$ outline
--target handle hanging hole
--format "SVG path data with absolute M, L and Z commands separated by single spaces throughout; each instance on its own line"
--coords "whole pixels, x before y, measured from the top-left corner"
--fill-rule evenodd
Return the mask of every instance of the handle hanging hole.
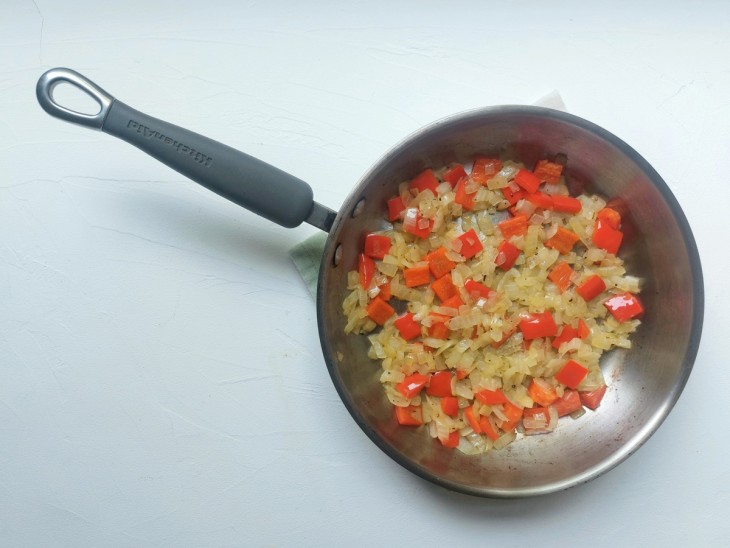
M 96 116 L 101 112 L 102 106 L 101 102 L 84 89 L 64 81 L 60 81 L 51 89 L 51 97 L 55 103 L 62 105 L 69 110 L 82 115 L 89 116 Z

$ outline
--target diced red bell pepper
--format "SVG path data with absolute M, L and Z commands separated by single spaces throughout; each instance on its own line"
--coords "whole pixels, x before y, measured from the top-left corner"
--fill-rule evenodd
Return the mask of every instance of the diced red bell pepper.
M 464 304 L 459 295 L 455 295 L 450 298 L 442 302 L 441 305 L 443 307 L 453 308 L 457 309 Z
M 458 414 L 459 409 L 458 404 L 458 398 L 454 396 L 447 396 L 442 398 L 440 403 L 442 411 L 447 415 L 455 418 Z
M 576 292 L 587 302 L 591 301 L 606 289 L 606 284 L 600 276 L 596 275 L 592 275 L 576 288 Z
M 452 383 L 453 374 L 449 371 L 439 371 L 432 374 L 430 380 L 429 384 L 426 390 L 429 395 L 440 397 L 446 397 L 453 396 L 451 383 Z
M 479 416 L 479 424 L 481 431 L 494 441 L 500 437 L 496 430 L 487 416 Z
M 598 211 L 597 215 L 597 219 L 601 220 L 605 222 L 614 229 L 620 230 L 621 224 L 621 215 L 618 211 L 610 207 L 606 207 Z
M 582 339 L 586 339 L 591 333 L 591 331 L 587 324 L 585 323 L 583 319 L 579 319 L 578 324 L 577 332 L 578 336 Z
M 455 432 L 451 432 L 446 440 L 438 439 L 444 447 L 450 448 L 454 448 L 458 447 L 460 439 L 460 435 L 458 431 L 453 431 Z
M 436 280 L 447 274 L 457 265 L 446 256 L 447 251 L 445 247 L 442 246 L 428 254 L 423 259 L 428 262 L 429 269 Z
M 638 297 L 628 292 L 625 292 L 608 298 L 603 304 L 609 311 L 613 315 L 616 320 L 622 323 L 640 315 L 644 312 L 644 308 Z
M 579 392 L 580 400 L 582 404 L 590 409 L 595 410 L 600 404 L 605 394 L 607 387 L 604 385 L 599 388 L 592 391 L 583 391 Z
M 381 298 L 378 296 L 371 301 L 366 308 L 367 316 L 377 324 L 382 326 L 395 312 L 395 310 Z
M 469 295 L 475 300 L 482 299 L 488 299 L 496 292 L 491 289 L 485 285 L 472 279 L 469 279 L 464 282 L 464 287 Z
M 508 239 L 514 236 L 520 236 L 527 233 L 528 225 L 528 218 L 524 215 L 518 215 L 513 218 L 507 219 L 497 224 L 504 238 Z
M 515 190 L 509 186 L 501 188 L 501 190 L 505 198 L 510 206 L 514 206 L 518 201 L 526 196 L 525 192 L 521 189 Z
M 559 349 L 560 345 L 564 343 L 572 340 L 578 336 L 578 331 L 574 328 L 568 324 L 564 324 L 559 334 L 554 338 L 552 344 L 552 348 Z
M 389 251 L 391 246 L 391 239 L 387 236 L 370 233 L 365 236 L 364 250 L 365 254 L 374 259 L 380 259 L 382 260 Z
M 473 180 L 483 185 L 490 179 L 496 175 L 502 168 L 502 162 L 500 159 L 483 157 L 477 157 L 474 161 L 471 176 Z
M 494 263 L 501 269 L 506 271 L 512 268 L 512 267 L 521 253 L 519 248 L 518 248 L 508 241 L 506 239 L 499 244 L 497 251 Z
M 553 248 L 557 250 L 562 254 L 566 254 L 570 252 L 575 244 L 580 238 L 573 232 L 562 227 L 558 227 L 557 231 L 554 236 L 553 236 L 544 243 L 545 246 Z
M 504 432 L 513 431 L 523 416 L 524 409 L 510 402 L 502 403 L 502 411 L 507 419 L 499 426 Z
M 400 407 L 396 406 L 395 409 L 397 422 L 401 425 L 414 426 L 418 426 L 423 424 L 422 406 L 416 406 Z
M 418 208 L 406 208 L 404 216 L 403 226 L 403 230 L 422 239 L 428 238 L 431 232 L 433 225 L 433 220 L 428 220 L 427 226 L 422 222 L 423 218 Z
M 444 172 L 443 177 L 445 181 L 449 182 L 449 183 L 453 189 L 461 178 L 468 176 L 462 164 L 455 164 Z
M 550 210 L 553 209 L 553 198 L 551 195 L 541 192 L 536 192 L 532 194 L 528 194 L 525 198 L 526 199 L 537 207 Z
M 528 394 L 533 401 L 539 405 L 547 407 L 553 403 L 558 397 L 556 389 L 542 378 L 533 378 L 528 388 Z
M 616 255 L 620 247 L 623 237 L 623 233 L 620 231 L 614 228 L 606 221 L 599 219 L 595 222 L 592 238 L 593 243 L 598 247 Z
M 404 279 L 407 287 L 412 288 L 428 284 L 430 281 L 430 271 L 427 264 L 406 268 L 403 271 Z
M 451 274 L 447 274 L 431 283 L 431 287 L 442 302 L 459 295 L 459 292 L 452 280 Z
M 548 276 L 548 277 L 558 288 L 561 292 L 565 292 L 571 284 L 571 278 L 574 273 L 574 271 L 570 265 L 565 262 L 561 262 L 552 269 Z
M 555 184 L 559 183 L 563 168 L 561 164 L 556 163 L 545 160 L 539 160 L 534 170 L 534 173 L 540 180 L 550 184 Z
M 363 288 L 368 289 L 373 278 L 376 266 L 372 258 L 368 257 L 365 253 L 360 253 L 358 259 L 358 270 L 360 283 Z
M 401 337 L 407 341 L 415 338 L 421 335 L 421 326 L 413 318 L 414 314 L 409 312 L 395 320 L 394 323 L 395 327 L 399 330 Z
M 561 397 L 551 404 L 556 408 L 559 417 L 565 416 L 581 409 L 582 405 L 579 393 L 574 390 L 566 389 Z
M 388 220 L 391 222 L 395 221 L 402 217 L 404 210 L 405 212 L 406 207 L 401 197 L 399 196 L 395 196 L 387 201 L 388 211 Z
M 494 390 L 484 389 L 480 391 L 475 393 L 474 396 L 478 401 L 486 405 L 495 405 L 507 403 L 508 401 L 501 389 Z
M 383 299 L 383 301 L 387 301 L 392 297 L 391 288 L 391 284 L 389 280 L 383 284 L 379 286 L 380 293 L 376 296 Z
M 523 424 L 526 434 L 531 432 L 534 433 L 545 431 L 549 425 L 550 421 L 550 413 L 548 407 L 533 407 L 524 409 L 523 418 Z
M 560 195 L 555 195 L 552 197 L 553 207 L 555 211 L 575 214 L 581 211 L 582 205 L 578 199 L 573 197 Z
M 455 188 L 454 202 L 462 205 L 466 210 L 474 210 L 476 191 L 471 192 L 467 192 L 467 186 L 468 178 L 464 177 L 458 181 Z
M 437 189 L 439 182 L 432 169 L 425 169 L 409 182 L 409 189 L 416 189 L 419 193 L 429 189 L 435 197 L 437 194 Z
M 475 412 L 473 406 L 470 406 L 464 409 L 464 416 L 466 421 L 475 433 L 482 433 L 481 428 L 479 422 L 479 416 Z
M 404 380 L 396 385 L 396 390 L 402 394 L 405 398 L 410 399 L 418 395 L 427 384 L 429 380 L 428 376 L 418 373 L 413 374 L 405 377 Z
M 588 369 L 577 362 L 573 360 L 568 360 L 566 363 L 555 376 L 555 379 L 562 384 L 569 387 L 575 390 L 578 386 L 588 374 Z
M 519 328 L 522 333 L 525 340 L 531 340 L 544 337 L 551 337 L 557 335 L 557 327 L 551 314 L 548 310 L 542 313 L 531 314 L 529 318 L 522 319 L 519 323 Z
M 514 182 L 529 193 L 533 193 L 537 191 L 542 181 L 535 174 L 528 170 L 524 169 L 520 169 L 517 173 L 514 178 Z
M 452 317 L 434 313 L 429 313 L 429 318 L 432 318 L 432 323 L 427 329 L 428 337 L 438 339 L 445 340 L 449 335 L 449 329 L 445 323 Z
M 472 229 L 459 236 L 457 239 L 461 241 L 461 246 L 459 253 L 468 260 L 483 250 L 483 245 L 480 240 L 474 229 Z

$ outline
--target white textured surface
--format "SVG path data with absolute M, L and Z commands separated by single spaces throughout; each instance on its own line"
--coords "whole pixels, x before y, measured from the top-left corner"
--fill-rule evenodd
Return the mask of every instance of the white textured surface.
M 730 126 L 730 5 L 723 2 L 657 2 L 643 9 L 634 2 L 437 2 L 120 2 L 4 0 L 0 8 L 0 546 L 161 546 L 446 545 L 457 542 L 503 546 L 726 545 L 729 533 L 728 350 L 728 130 Z M 404 135 L 444 115 L 482 105 L 531 102 L 558 88 L 570 111 L 608 128 L 640 151 L 665 178 L 685 210 L 702 253 L 707 301 L 704 334 L 695 370 L 674 412 L 645 446 L 617 469 L 585 486 L 542 499 L 496 502 L 447 493 L 409 474 L 387 458 L 358 429 L 338 399 L 321 358 L 313 303 L 286 250 L 315 231 L 312 227 L 284 230 L 223 201 L 113 138 L 51 119 L 36 105 L 33 88 L 40 73 L 53 66 L 74 67 L 132 106 L 240 148 L 309 181 L 318 200 L 336 209 L 365 169 Z

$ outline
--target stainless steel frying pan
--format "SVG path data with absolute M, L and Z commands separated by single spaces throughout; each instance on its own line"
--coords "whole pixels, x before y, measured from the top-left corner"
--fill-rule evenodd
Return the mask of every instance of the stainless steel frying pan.
M 319 330 L 325 360 L 335 387 L 353 418 L 374 443 L 401 465 L 424 478 L 449 489 L 480 496 L 515 497 L 543 494 L 581 484 L 613 468 L 639 448 L 663 422 L 679 397 L 691 372 L 701 336 L 704 300 L 701 265 L 695 241 L 680 206 L 661 177 L 636 151 L 607 131 L 576 116 L 540 107 L 508 106 L 487 108 L 456 115 L 420 130 L 392 149 L 365 174 L 337 213 L 313 200 L 311 188 L 303 181 L 229 147 L 130 108 L 81 75 L 69 69 L 57 68 L 43 74 L 37 84 L 37 99 L 50 115 L 111 134 L 141 149 L 182 174 L 230 200 L 287 228 L 307 222 L 329 233 L 322 260 L 317 295 Z M 519 439 L 505 449 L 473 457 L 444 448 L 419 429 L 399 428 L 379 382 L 379 364 L 367 358 L 366 337 L 344 335 L 345 320 L 340 306 L 346 294 L 346 273 L 355 268 L 364 233 L 383 228 L 386 200 L 396 193 L 397 185 L 427 167 L 438 167 L 455 161 L 468 163 L 478 154 L 500 154 L 531 165 L 541 158 L 561 153 L 568 155 L 567 178 L 593 192 L 622 199 L 627 208 L 626 222 L 630 224 L 621 253 L 630 271 L 644 279 L 642 295 L 647 313 L 630 350 L 615 350 L 603 356 L 602 367 L 611 387 L 598 411 L 579 420 L 562 422 L 554 434 Z M 54 101 L 53 90 L 61 82 L 80 88 L 99 104 L 99 113 L 89 116 L 66 108 Z

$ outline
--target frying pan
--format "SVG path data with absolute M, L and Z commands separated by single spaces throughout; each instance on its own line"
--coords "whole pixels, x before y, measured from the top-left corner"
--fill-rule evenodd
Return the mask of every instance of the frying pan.
M 700 342 L 704 302 L 702 272 L 696 244 L 681 208 L 662 178 L 636 151 L 607 131 L 574 115 L 539 107 L 503 106 L 470 111 L 437 122 L 413 134 L 382 157 L 357 184 L 337 213 L 313 200 L 312 190 L 305 182 L 230 147 L 132 109 L 77 72 L 59 67 L 42 74 L 35 91 L 41 105 L 51 116 L 117 136 L 220 195 L 283 226 L 294 227 L 305 221 L 329 233 L 323 254 L 316 297 L 320 339 L 328 370 L 343 403 L 368 437 L 398 463 L 419 476 L 448 489 L 485 497 L 522 497 L 550 493 L 589 481 L 625 460 L 653 434 L 672 409 L 688 380 Z M 386 201 L 396 193 L 398 184 L 425 169 L 455 162 L 468 163 L 478 154 L 501 155 L 528 165 L 560 153 L 568 156 L 567 178 L 570 185 L 624 201 L 627 227 L 621 253 L 628 271 L 643 278 L 642 296 L 647 312 L 629 350 L 616 349 L 603 355 L 601 366 L 610 388 L 599 409 L 576 421 L 561 421 L 556 433 L 519 439 L 504 449 L 470 457 L 442 446 L 420 429 L 398 427 L 379 381 L 379 364 L 367 358 L 368 340 L 363 336 L 345 335 L 342 302 L 347 292 L 346 273 L 355 268 L 365 233 L 385 228 Z M 98 114 L 81 114 L 58 104 L 52 94 L 59 82 L 73 85 L 98 102 Z

